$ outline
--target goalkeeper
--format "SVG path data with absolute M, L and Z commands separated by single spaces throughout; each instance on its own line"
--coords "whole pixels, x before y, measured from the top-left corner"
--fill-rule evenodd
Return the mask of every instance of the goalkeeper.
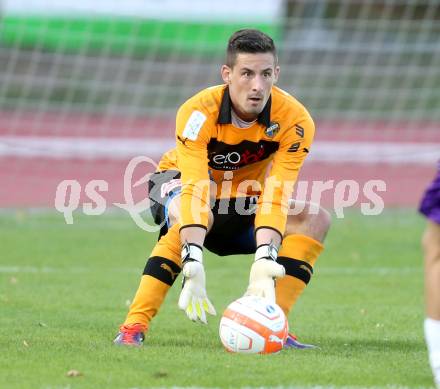
M 183 285 L 178 304 L 191 320 L 207 323 L 207 314 L 216 315 L 215 310 L 207 295 L 203 262 L 203 247 L 221 256 L 236 254 L 255 254 L 246 294 L 264 296 L 279 304 L 287 315 L 310 280 L 315 262 L 323 249 L 323 242 L 330 225 L 330 217 L 327 211 L 307 203 L 302 204 L 303 209 L 294 216 L 288 214 L 289 209 L 302 205 L 291 199 L 298 173 L 310 150 L 315 131 L 313 122 L 307 110 L 294 97 L 274 86 L 280 72 L 274 41 L 259 30 L 246 29 L 235 32 L 228 41 L 226 64 L 221 67 L 221 74 L 224 84 L 205 89 L 189 99 L 179 108 L 176 119 L 176 148 L 162 156 L 157 172 L 151 177 L 149 195 L 154 204 L 152 212 L 158 225 L 164 223 L 157 243 L 148 259 L 136 294 L 114 344 L 141 346 L 151 320 L 157 313 L 166 295 L 179 273 L 183 273 Z M 285 347 L 307 348 L 290 335 Z

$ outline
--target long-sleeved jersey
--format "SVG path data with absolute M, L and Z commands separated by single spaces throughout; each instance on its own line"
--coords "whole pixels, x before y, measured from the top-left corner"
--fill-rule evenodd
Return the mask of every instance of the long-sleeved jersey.
M 283 235 L 287 218 L 288 200 L 292 195 L 295 181 L 313 140 L 315 130 L 313 120 L 304 106 L 288 93 L 276 87 L 272 88 L 271 95 L 257 121 L 247 128 L 238 128 L 232 124 L 232 104 L 227 85 L 221 85 L 205 89 L 192 97 L 183 104 L 178 111 L 176 119 L 176 148 L 169 151 L 163 156 L 159 164 L 159 170 L 175 169 L 181 172 L 182 187 L 181 202 L 181 228 L 193 225 L 206 227 L 208 222 L 209 196 L 209 182 L 213 181 L 217 186 L 216 198 L 235 198 L 247 196 L 259 195 L 254 228 L 266 227 L 274 229 Z M 272 162 L 270 171 L 266 171 Z

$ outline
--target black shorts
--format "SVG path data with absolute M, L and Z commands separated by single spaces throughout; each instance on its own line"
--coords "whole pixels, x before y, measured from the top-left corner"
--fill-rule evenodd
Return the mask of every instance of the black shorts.
M 239 199 L 231 199 L 227 201 L 218 198 L 212 206 L 212 210 L 214 217 L 214 222 L 212 227 L 205 239 L 204 246 L 210 251 L 220 256 L 239 254 L 251 254 L 256 252 L 256 244 L 254 231 L 255 213 L 257 197 L 253 196 Z M 169 170 L 161 172 L 157 172 L 152 175 L 148 184 L 149 188 L 149 197 L 153 204 L 151 208 L 152 215 L 156 224 L 163 225 L 160 231 L 159 238 L 167 232 L 169 227 L 168 210 L 168 205 L 172 198 L 180 194 L 181 190 L 180 172 L 175 170 Z M 245 212 L 237 213 L 237 208 Z

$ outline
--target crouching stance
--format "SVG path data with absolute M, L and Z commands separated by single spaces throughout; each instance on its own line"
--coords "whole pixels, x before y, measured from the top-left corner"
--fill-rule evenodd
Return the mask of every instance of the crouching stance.
M 311 148 L 315 130 L 313 121 L 304 106 L 286 92 L 274 86 L 279 74 L 276 51 L 271 38 L 256 30 L 241 30 L 232 35 L 228 43 L 226 64 L 220 69 L 224 84 L 203 90 L 185 102 L 178 111 L 176 121 L 176 148 L 165 153 L 149 184 L 149 195 L 154 204 L 152 211 L 156 222 L 162 226 L 159 239 L 148 260 L 138 289 L 126 319 L 115 340 L 116 344 L 141 345 L 151 319 L 156 315 L 168 291 L 181 271 L 183 276 L 183 285 L 178 304 L 191 320 L 207 323 L 207 314 L 215 315 L 216 311 L 206 294 L 206 280 L 203 262 L 203 248 L 219 255 L 254 254 L 254 261 L 250 269 L 249 284 L 245 294 L 263 296 L 277 302 L 287 315 L 310 280 L 316 260 L 323 248 L 323 242 L 330 225 L 329 213 L 317 206 L 296 202 L 291 198 L 298 173 Z M 288 339 L 286 347 L 307 348 L 292 335 Z

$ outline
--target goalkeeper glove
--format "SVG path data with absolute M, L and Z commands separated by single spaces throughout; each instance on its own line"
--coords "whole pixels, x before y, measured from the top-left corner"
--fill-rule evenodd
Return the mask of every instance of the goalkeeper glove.
M 202 249 L 199 245 L 185 243 L 182 249 L 181 254 L 183 267 L 182 270 L 183 278 L 182 289 L 178 303 L 179 308 L 185 311 L 189 319 L 207 324 L 206 312 L 212 315 L 216 315 L 216 311 L 207 296 L 206 289 L 205 271 L 203 265 Z
M 251 268 L 249 280 L 249 285 L 245 294 L 245 296 L 250 295 L 264 297 L 275 303 L 275 278 L 281 277 L 285 276 L 285 268 L 276 262 L 278 250 L 272 243 L 261 245 L 257 248 L 254 262 Z

